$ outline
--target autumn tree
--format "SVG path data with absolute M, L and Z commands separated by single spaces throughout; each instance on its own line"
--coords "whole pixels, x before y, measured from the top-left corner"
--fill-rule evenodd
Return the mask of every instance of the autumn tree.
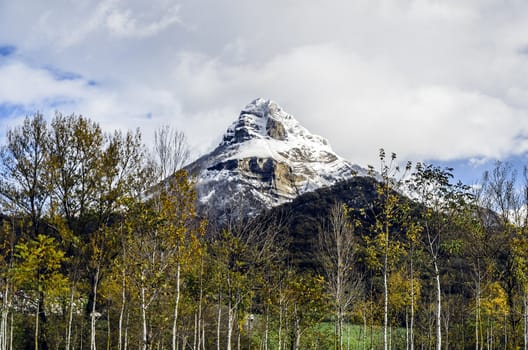
M 400 243 L 396 240 L 392 240 L 392 235 L 401 225 L 403 218 L 407 216 L 406 212 L 401 210 L 406 207 L 401 205 L 401 197 L 398 192 L 403 186 L 405 177 L 410 168 L 409 162 L 403 170 L 396 163 L 396 153 L 391 154 L 390 159 L 387 159 L 385 150 L 381 148 L 379 153 L 380 165 L 379 173 L 375 172 L 372 166 L 369 167 L 371 174 L 379 179 L 376 188 L 377 197 L 374 201 L 371 210 L 374 220 L 372 227 L 372 231 L 375 236 L 371 241 L 367 236 L 367 254 L 372 267 L 381 268 L 383 279 L 383 344 L 384 350 L 388 350 L 389 306 L 389 290 L 388 285 L 390 270 L 395 258 L 401 251 Z
M 361 277 L 356 268 L 356 253 L 358 249 L 356 239 L 354 236 L 354 224 L 349 221 L 348 208 L 343 204 L 335 204 L 330 210 L 329 218 L 325 224 L 319 231 L 318 239 L 319 245 L 319 258 L 324 274 L 328 290 L 335 302 L 335 319 L 336 341 L 335 348 L 340 350 L 343 349 L 343 327 L 345 314 L 352 303 L 358 299 L 358 296 L 361 292 Z
M 31 236 L 35 237 L 39 231 L 42 217 L 49 199 L 50 189 L 47 183 L 48 167 L 48 134 L 47 125 L 42 115 L 38 113 L 31 117 L 26 117 L 22 126 L 11 129 L 7 132 L 7 144 L 0 148 L 0 196 L 12 206 L 16 212 L 29 216 Z
M 287 314 L 290 325 L 290 345 L 292 350 L 300 350 L 302 345 L 304 333 L 309 330 L 322 320 L 328 311 L 328 296 L 324 291 L 325 285 L 323 276 L 310 274 L 298 274 L 290 278 L 287 283 L 286 295 L 288 308 Z
M 175 350 L 178 346 L 179 316 L 183 275 L 195 265 L 201 254 L 200 238 L 204 230 L 204 223 L 200 221 L 194 209 L 196 194 L 192 183 L 185 172 L 181 171 L 175 174 L 171 181 L 164 184 L 162 189 L 158 187 L 148 200 L 140 197 L 129 200 L 125 220 L 122 228 L 124 235 L 121 251 L 117 258 L 119 269 L 114 269 L 114 279 L 122 281 L 121 294 L 112 294 L 123 310 L 125 303 L 134 303 L 138 308 L 135 313 L 139 319 L 140 329 L 138 340 L 143 350 L 163 342 L 164 333 L 170 333 L 170 342 Z M 122 298 L 123 294 L 130 295 L 132 300 L 128 301 Z M 123 312 L 122 310 L 119 317 L 122 323 Z
M 468 187 L 460 183 L 453 184 L 451 180 L 453 176 L 450 169 L 443 169 L 433 165 L 418 163 L 412 175 L 412 183 L 410 187 L 423 207 L 423 211 L 421 223 L 424 245 L 429 254 L 436 291 L 436 319 L 435 324 L 436 332 L 436 349 L 440 350 L 442 346 L 442 298 L 441 273 L 440 267 L 442 249 L 449 250 L 449 233 L 456 232 L 461 213 L 466 213 L 467 203 L 469 196 Z
M 18 261 L 16 266 L 15 279 L 25 292 L 30 293 L 35 313 L 35 321 L 34 340 L 35 350 L 44 349 L 48 349 L 48 343 L 46 337 L 46 328 L 41 329 L 46 323 L 47 318 L 45 308 L 48 296 L 55 294 L 59 294 L 67 287 L 67 281 L 60 271 L 61 266 L 65 259 L 64 253 L 52 237 L 39 234 L 36 238 L 28 241 L 17 244 L 15 251 L 15 255 Z M 53 300 L 50 306 L 57 300 Z
M 16 287 L 13 275 L 15 264 L 14 257 L 16 240 L 15 225 L 15 220 L 13 216 L 11 220 L 5 219 L 2 221 L 2 225 L 0 229 L 0 277 L 1 299 L 0 335 L 0 350 L 12 349 L 12 330 L 14 326 L 12 314 L 13 308 L 14 294 Z

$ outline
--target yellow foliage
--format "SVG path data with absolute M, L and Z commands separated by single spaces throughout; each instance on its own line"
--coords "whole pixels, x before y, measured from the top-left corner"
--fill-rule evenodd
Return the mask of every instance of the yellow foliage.
M 389 304 L 391 309 L 395 311 L 401 311 L 407 306 L 411 305 L 411 280 L 398 271 L 391 274 L 388 279 L 389 299 Z M 420 296 L 421 291 L 420 282 L 418 279 L 414 278 L 412 287 L 414 295 L 415 307 Z
M 482 313 L 487 315 L 491 317 L 495 317 L 501 319 L 505 316 L 509 314 L 509 310 L 507 296 L 505 291 L 501 286 L 499 282 L 493 282 L 487 286 L 483 292 L 481 303 Z

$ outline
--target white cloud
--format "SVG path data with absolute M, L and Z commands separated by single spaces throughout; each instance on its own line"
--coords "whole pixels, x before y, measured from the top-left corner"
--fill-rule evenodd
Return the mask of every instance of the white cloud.
M 177 6 L 168 9 L 162 17 L 152 21 L 140 21 L 129 9 L 122 11 L 114 10 L 110 12 L 106 18 L 106 24 L 110 31 L 117 36 L 141 38 L 152 36 L 167 28 L 175 23 L 182 23 L 179 14 L 179 7 Z
M 58 80 L 48 71 L 44 69 L 32 68 L 19 62 L 13 62 L 0 67 L 0 101 L 5 103 L 38 106 L 42 106 L 47 102 L 53 101 L 58 99 L 69 100 L 74 100 L 79 98 L 84 95 L 89 88 L 82 80 Z
M 335 149 L 349 158 L 364 164 L 372 161 L 380 147 L 397 152 L 403 158 L 444 160 L 480 156 L 501 157 L 526 151 L 526 146 L 517 136 L 528 133 L 528 120 L 522 112 L 508 105 L 497 97 L 489 96 L 479 92 L 447 85 L 417 84 L 395 70 L 384 61 L 368 61 L 355 54 L 340 49 L 333 45 L 321 45 L 297 48 L 281 55 L 262 65 L 224 65 L 214 60 L 207 60 L 197 55 L 189 55 L 183 58 L 176 72 L 184 87 L 178 94 L 190 105 L 189 110 L 232 104 L 231 96 L 242 96 L 247 100 L 262 94 L 266 97 L 283 96 L 280 102 L 303 123 L 313 131 L 329 138 Z
M 29 17 L 34 16 L 25 43 L 36 47 L 46 46 L 50 50 L 57 50 L 61 52 L 72 47 L 83 45 L 95 38 L 102 41 L 108 40 L 108 36 L 117 38 L 134 39 L 143 39 L 154 36 L 176 24 L 182 25 L 180 14 L 180 6 L 171 1 L 155 0 L 147 2 L 137 0 L 135 1 L 115 0 L 79 1 L 58 0 L 31 6 L 36 8 L 35 13 L 28 13 Z M 19 11 L 17 5 L 12 5 L 12 11 Z M 29 6 L 21 1 L 19 7 Z M 29 19 L 20 19 L 24 22 Z
M 528 40 L 524 34 L 528 31 L 528 2 L 479 1 L 391 0 L 326 1 L 290 1 L 270 0 L 266 2 L 189 0 L 126 1 L 122 0 L 30 2 L 21 0 L 2 4 L 0 14 L 0 43 L 16 45 L 18 57 L 0 64 L 0 103 L 11 101 L 31 106 L 43 105 L 57 96 L 74 102 L 59 107 L 90 116 L 108 127 L 134 128 L 141 125 L 147 140 L 153 128 L 168 122 L 186 131 L 195 149 L 204 151 L 223 132 L 245 104 L 257 96 L 274 99 L 312 131 L 328 138 L 338 153 L 360 164 L 375 163 L 379 146 L 398 153 L 399 158 L 451 160 L 504 158 L 527 151 L 528 119 L 528 56 L 525 52 Z M 48 65 L 77 73 L 86 78 L 59 81 L 42 67 Z M 88 86 L 87 80 L 97 80 L 97 86 Z

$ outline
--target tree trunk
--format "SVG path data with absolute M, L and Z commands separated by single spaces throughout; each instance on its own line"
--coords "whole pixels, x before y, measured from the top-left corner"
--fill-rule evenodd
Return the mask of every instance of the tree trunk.
M 528 296 L 526 292 L 524 292 L 523 299 L 524 304 L 523 317 L 523 328 L 524 346 L 524 350 L 528 350 Z
M 217 350 L 220 350 L 221 346 L 220 336 L 221 334 L 221 316 L 222 312 L 221 303 L 221 294 L 219 291 L 218 296 L 218 301 L 217 320 L 217 341 L 216 339 L 217 346 Z
M 37 343 L 38 349 L 44 350 L 48 350 L 48 345 L 47 340 L 45 336 L 39 336 L 43 333 L 42 329 L 42 325 L 44 325 L 47 323 L 47 319 L 44 308 L 44 304 L 45 296 L 43 292 L 39 292 L 39 300 L 37 306 L 37 321 L 36 326 Z
M 98 266 L 94 277 L 93 294 L 93 300 L 91 314 L 91 322 L 90 335 L 91 333 L 90 340 L 90 349 L 92 350 L 96 350 L 96 331 L 95 327 L 96 323 L 96 312 L 97 292 L 99 279 L 100 267 Z
M 384 350 L 388 350 L 388 333 L 387 335 L 388 329 L 388 253 L 389 245 L 388 226 L 386 229 L 386 236 L 384 260 L 383 271 L 383 277 L 384 299 L 384 318 L 383 341 L 383 346 Z
M 228 303 L 228 318 L 227 327 L 226 346 L 226 350 L 231 350 L 232 330 L 234 321 L 234 317 L 231 302 L 230 300 Z
M 37 304 L 35 318 L 35 332 L 34 336 L 35 338 L 34 340 L 35 350 L 39 350 L 39 318 L 40 304 L 40 300 L 37 300 Z
M 269 307 L 270 306 L 266 305 L 265 314 L 265 324 L 264 343 L 264 350 L 268 350 L 268 346 L 269 328 Z
M 475 350 L 479 350 L 479 333 L 480 313 L 480 277 L 477 282 L 476 291 L 476 296 L 475 323 Z
M 197 327 L 198 332 L 197 349 L 201 348 L 203 339 L 202 338 L 202 331 L 203 318 L 202 314 L 203 292 L 203 258 L 201 258 L 200 263 L 200 288 L 199 293 L 198 314 L 198 324 L 197 322 L 198 329 Z
M 367 335 L 367 320 L 366 315 L 363 314 L 363 349 L 366 345 Z
M 409 350 L 410 346 L 409 333 L 409 322 L 408 311 L 406 307 L 405 312 L 405 330 L 406 346 L 406 350 Z
M 343 332 L 344 314 L 343 310 L 340 306 L 339 324 L 339 349 L 342 350 L 343 350 Z
M 300 320 L 298 319 L 296 319 L 294 323 L 295 335 L 294 350 L 298 350 L 300 349 L 301 335 L 300 324 Z
M 75 288 L 72 284 L 70 295 L 69 306 L 68 323 L 67 328 L 66 341 L 65 350 L 69 350 L 71 346 L 71 335 L 72 331 L 73 315 L 73 305 L 74 298 Z
M 122 296 L 118 325 L 118 350 L 123 350 L 123 325 L 125 308 L 126 298 L 126 278 L 125 273 L 123 270 L 122 281 L 122 285 L 121 298 Z
M 524 292 L 523 299 L 523 333 L 524 345 L 523 349 L 526 350 L 528 349 L 528 296 L 526 292 Z
M 414 350 L 414 305 L 415 301 L 414 282 L 414 270 L 413 261 L 412 250 L 411 252 L 411 256 L 410 271 L 411 281 L 410 285 L 411 289 L 411 297 L 410 318 L 410 331 L 409 329 L 410 345 L 409 350 Z
M 283 304 L 282 296 L 280 296 L 279 303 L 279 316 L 278 335 L 278 350 L 282 350 L 282 337 L 283 319 L 283 307 L 282 302 Z M 281 292 L 279 289 L 279 296 Z
M 12 312 L 11 315 L 10 328 L 9 345 L 9 350 L 13 350 L 13 343 L 14 325 L 14 316 Z
M 442 339 L 441 322 L 441 292 L 440 275 L 437 263 L 435 258 L 434 265 L 435 276 L 436 288 L 436 342 L 436 350 L 441 350 Z
M 179 261 L 177 262 L 176 281 L 176 296 L 174 308 L 174 314 L 172 330 L 172 350 L 176 350 L 177 348 L 177 329 L 178 313 L 180 297 L 180 282 L 181 266 Z
M 111 344 L 111 331 L 110 316 L 110 312 L 107 311 L 107 350 L 110 350 Z
M 8 322 L 10 305 L 9 298 L 9 283 L 6 283 L 6 286 L 3 297 L 2 313 L 1 320 L 1 350 L 5 350 L 7 349 L 8 339 L 7 331 L 8 327 Z
M 201 336 L 202 342 L 202 350 L 206 350 L 206 337 L 205 326 L 205 322 L 206 321 L 202 322 L 202 338 Z
M 146 350 L 147 348 L 148 336 L 146 310 L 146 305 L 145 288 L 143 285 L 141 288 L 141 309 L 142 331 L 142 337 L 141 348 L 142 350 Z
M 130 310 L 128 309 L 127 308 L 126 317 L 125 327 L 124 334 L 124 339 L 123 350 L 128 350 L 128 334 L 129 318 L 129 314 Z

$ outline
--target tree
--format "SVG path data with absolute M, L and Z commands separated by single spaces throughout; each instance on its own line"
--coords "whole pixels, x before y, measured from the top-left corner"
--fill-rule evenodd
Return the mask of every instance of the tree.
M 0 245 L 0 287 L 2 292 L 1 296 L 2 302 L 1 308 L 0 329 L 0 350 L 12 349 L 12 332 L 9 331 L 9 328 L 13 329 L 13 322 L 9 323 L 9 317 L 13 310 L 13 295 L 16 288 L 13 277 L 14 263 L 14 253 L 16 241 L 15 228 L 15 222 L 14 218 L 11 218 L 10 223 L 7 219 L 2 222 Z
M 453 176 L 450 169 L 444 169 L 431 165 L 418 163 L 412 176 L 411 189 L 416 195 L 418 200 L 423 206 L 423 212 L 421 223 L 424 239 L 424 244 L 430 256 L 436 288 L 436 349 L 440 350 L 442 345 L 442 296 L 440 262 L 441 255 L 441 249 L 445 247 L 446 241 L 446 235 L 455 230 L 462 213 L 467 213 L 467 201 L 470 197 L 467 186 L 461 183 L 453 184 L 450 181 Z
M 164 125 L 155 130 L 154 137 L 154 153 L 158 167 L 158 172 L 159 180 L 165 179 L 179 170 L 184 166 L 189 159 L 190 155 L 187 139 L 184 133 L 173 128 L 168 125 Z
M 32 292 L 35 311 L 35 333 L 34 338 L 35 350 L 43 349 L 46 350 L 48 346 L 45 335 L 41 329 L 46 324 L 46 313 L 44 309 L 46 298 L 50 293 L 59 294 L 67 288 L 67 279 L 61 274 L 60 270 L 65 258 L 64 252 L 59 249 L 58 245 L 52 237 L 39 234 L 36 238 L 28 241 L 17 244 L 15 249 L 18 262 L 16 267 L 15 278 L 17 282 L 25 292 Z
M 100 169 L 103 158 L 104 136 L 98 124 L 84 117 L 75 115 L 63 116 L 59 112 L 51 122 L 50 143 L 50 174 L 53 191 L 53 199 L 57 204 L 69 228 L 76 234 L 80 236 L 86 236 L 89 232 L 87 226 L 90 220 L 90 215 L 94 209 L 95 200 L 98 196 L 96 185 L 101 174 Z
M 123 133 L 118 130 L 112 134 L 104 134 L 99 125 L 85 117 L 73 115 L 65 116 L 57 112 L 52 121 L 49 136 L 49 186 L 52 191 L 50 210 L 50 223 L 57 236 L 61 237 L 71 258 L 68 263 L 71 284 L 71 295 L 74 295 L 81 278 L 87 278 L 90 285 L 86 310 L 86 316 L 91 325 L 90 347 L 95 348 L 95 334 L 97 290 L 108 261 L 113 253 L 110 240 L 105 239 L 112 224 L 123 211 L 125 198 L 142 195 L 152 184 L 152 168 L 147 161 L 147 152 L 141 141 L 140 131 Z M 74 300 L 70 296 L 70 310 Z
M 196 195 L 193 184 L 188 178 L 185 170 L 176 174 L 147 200 L 140 197 L 130 199 L 123 227 L 125 238 L 123 242 L 122 253 L 119 257 L 121 269 L 114 270 L 114 279 L 121 279 L 121 275 L 126 273 L 122 280 L 138 308 L 137 313 L 141 325 L 139 341 L 142 349 L 149 349 L 157 343 L 162 343 L 164 330 L 169 332 L 173 349 L 177 349 L 179 315 L 182 292 L 182 275 L 190 270 L 200 258 L 202 249 L 200 239 L 204 232 L 204 222 L 200 221 L 194 208 Z M 161 304 L 161 308 L 155 307 Z
M 31 234 L 35 237 L 40 229 L 40 221 L 49 198 L 49 188 L 47 181 L 48 169 L 47 165 L 48 157 L 48 136 L 47 125 L 42 115 L 38 113 L 31 117 L 26 117 L 22 126 L 7 131 L 7 145 L 2 146 L 0 150 L 0 195 L 4 201 L 12 205 L 17 212 L 21 212 L 29 216 L 31 227 Z
M 498 273 L 507 297 L 508 307 L 508 326 L 510 331 L 508 341 L 513 348 L 517 347 L 521 338 L 517 334 L 520 319 L 519 314 L 523 315 L 524 320 L 528 320 L 528 301 L 526 271 L 528 271 L 526 253 L 525 249 L 528 245 L 528 240 L 526 232 L 527 223 L 526 210 L 527 198 L 526 185 L 520 187 L 517 181 L 517 171 L 508 163 L 497 162 L 491 171 L 486 171 L 483 176 L 481 190 L 478 197 L 479 203 L 484 209 L 481 216 L 486 236 L 494 239 L 502 249 L 496 251 L 496 257 L 500 259 L 500 264 L 497 265 Z M 528 343 L 528 327 L 527 322 L 523 322 L 525 347 Z M 521 308 L 525 309 L 521 312 L 517 312 Z
M 288 279 L 286 293 L 288 307 L 288 316 L 291 327 L 290 345 L 292 350 L 300 350 L 302 342 L 302 336 L 306 331 L 314 326 L 321 321 L 328 310 L 328 295 L 324 292 L 325 284 L 323 276 L 307 274 L 298 274 Z
M 384 350 L 388 350 L 389 304 L 389 296 L 388 283 L 391 263 L 388 258 L 393 257 L 399 254 L 400 248 L 398 243 L 392 245 L 391 233 L 401 225 L 408 213 L 402 209 L 407 208 L 401 204 L 399 191 L 403 185 L 405 176 L 410 169 L 410 163 L 407 164 L 403 174 L 400 173 L 400 167 L 395 164 L 397 156 L 393 152 L 389 161 L 387 163 L 385 150 L 381 148 L 379 154 L 380 162 L 380 173 L 376 174 L 372 166 L 369 167 L 371 174 L 378 177 L 379 181 L 376 187 L 377 197 L 372 208 L 374 219 L 372 230 L 376 235 L 375 239 L 369 241 L 374 245 L 367 248 L 367 255 L 370 255 L 373 266 L 379 263 L 372 260 L 377 260 L 380 255 L 382 260 L 381 266 L 383 278 L 383 291 L 384 319 L 383 342 Z
M 319 258 L 323 270 L 328 291 L 335 301 L 335 327 L 337 339 L 335 349 L 343 350 L 343 330 L 344 316 L 352 302 L 356 301 L 361 291 L 361 277 L 355 268 L 356 260 L 357 243 L 354 234 L 354 229 L 353 224 L 349 222 L 348 209 L 345 204 L 335 204 L 330 210 L 330 216 L 327 223 L 319 231 L 318 239 L 319 245 Z

